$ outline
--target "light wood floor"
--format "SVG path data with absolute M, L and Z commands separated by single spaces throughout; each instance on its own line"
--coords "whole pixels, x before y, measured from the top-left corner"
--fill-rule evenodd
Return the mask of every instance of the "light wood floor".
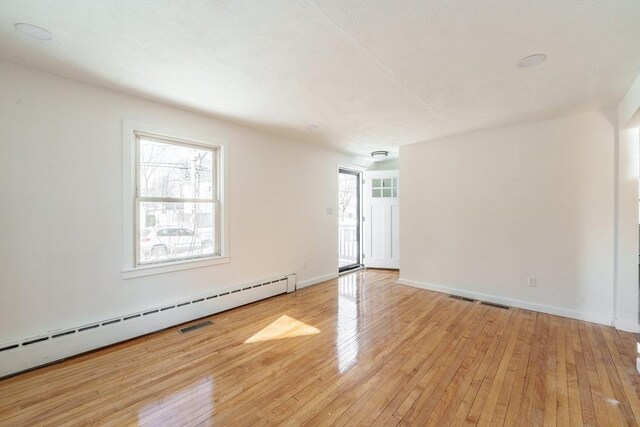
M 284 295 L 209 317 L 214 325 L 183 335 L 172 329 L 0 381 L 0 424 L 21 426 L 34 425 L 241 425 L 431 425 L 438 426 L 471 424 L 516 426 L 537 425 L 637 425 L 640 418 L 640 376 L 634 371 L 635 343 L 633 335 L 588 323 L 517 309 L 503 309 L 452 299 L 445 295 L 395 284 L 396 273 L 380 271 L 357 272 L 289 295 Z

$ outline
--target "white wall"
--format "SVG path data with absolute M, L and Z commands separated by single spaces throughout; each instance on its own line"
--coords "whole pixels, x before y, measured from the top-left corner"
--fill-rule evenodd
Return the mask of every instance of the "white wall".
M 440 286 L 442 290 L 487 297 L 496 301 L 598 322 L 612 324 L 614 308 L 614 177 L 615 117 L 612 111 L 587 113 L 536 123 L 467 134 L 460 136 L 402 147 L 400 152 L 401 190 L 401 277 L 405 283 L 426 287 Z M 526 280 L 529 275 L 537 276 L 537 287 L 529 287 Z
M 79 83 L 6 62 L 0 62 L 0 229 L 4 230 L 0 243 L 0 342 L 6 342 L 142 310 L 208 291 L 286 273 L 297 273 L 299 282 L 337 273 L 337 216 L 327 214 L 327 207 L 337 207 L 337 164 L 351 161 L 346 156 L 298 141 L 290 141 L 207 117 Z M 126 280 L 121 279 L 123 253 L 122 230 L 122 129 L 123 117 L 190 133 L 226 139 L 230 144 L 230 263 L 214 266 Z
M 618 152 L 618 195 L 617 200 L 618 206 L 616 278 L 617 282 L 616 299 L 617 303 L 616 312 L 616 324 L 625 329 L 630 329 L 632 325 L 638 326 L 638 256 L 639 252 L 638 227 L 638 191 L 640 135 L 638 127 L 619 131 Z
M 399 166 L 399 159 L 389 159 L 389 160 L 373 162 L 369 168 L 368 170 L 372 171 L 381 170 L 398 170 Z
M 638 302 L 639 298 L 638 269 L 639 242 L 638 235 L 638 191 L 640 167 L 640 119 L 640 76 L 638 77 L 617 108 L 619 132 L 618 136 L 617 159 L 617 193 L 616 290 L 616 326 L 628 329 L 638 328 Z
M 640 75 L 638 75 L 634 82 L 625 95 L 618 106 L 617 110 L 618 118 L 618 123 L 621 129 L 631 128 L 640 126 Z

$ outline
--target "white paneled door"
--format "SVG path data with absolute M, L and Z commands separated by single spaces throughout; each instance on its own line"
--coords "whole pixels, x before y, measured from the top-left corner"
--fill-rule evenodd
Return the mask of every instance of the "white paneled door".
M 367 268 L 381 268 L 398 269 L 400 260 L 399 249 L 399 173 L 396 169 L 392 171 L 376 171 L 364 172 L 364 238 L 364 263 Z

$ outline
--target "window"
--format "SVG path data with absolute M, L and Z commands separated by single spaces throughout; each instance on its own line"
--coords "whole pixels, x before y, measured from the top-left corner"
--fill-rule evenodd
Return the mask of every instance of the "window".
M 372 197 L 377 198 L 382 197 L 387 198 L 398 197 L 398 178 L 384 178 L 382 179 L 372 179 Z
M 125 173 L 125 218 L 132 218 L 132 222 L 125 221 L 125 242 L 130 247 L 124 252 L 130 254 L 125 261 L 125 277 L 135 277 L 141 274 L 128 274 L 132 271 L 146 271 L 142 274 L 152 274 L 155 267 L 161 272 L 192 267 L 184 264 L 216 260 L 229 259 L 223 250 L 228 246 L 225 241 L 227 234 L 224 227 L 225 209 L 223 197 L 225 191 L 224 180 L 224 144 L 205 142 L 200 138 L 176 137 L 174 132 L 164 132 L 125 122 L 125 161 L 129 161 L 131 167 Z M 178 268 L 166 268 L 177 264 Z

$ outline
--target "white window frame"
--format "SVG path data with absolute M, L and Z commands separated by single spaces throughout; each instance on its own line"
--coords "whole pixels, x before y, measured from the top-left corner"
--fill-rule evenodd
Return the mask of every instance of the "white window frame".
M 187 133 L 129 120 L 123 120 L 123 231 L 124 253 L 122 276 L 126 279 L 226 263 L 230 261 L 229 249 L 228 198 L 228 142 L 221 140 Z M 216 242 L 219 248 L 218 254 L 210 256 L 179 260 L 172 260 L 151 264 L 137 264 L 137 201 L 136 185 L 138 162 L 138 145 L 137 140 L 139 136 L 146 136 L 158 140 L 215 150 L 215 179 L 217 186 L 217 233 L 219 237 Z

